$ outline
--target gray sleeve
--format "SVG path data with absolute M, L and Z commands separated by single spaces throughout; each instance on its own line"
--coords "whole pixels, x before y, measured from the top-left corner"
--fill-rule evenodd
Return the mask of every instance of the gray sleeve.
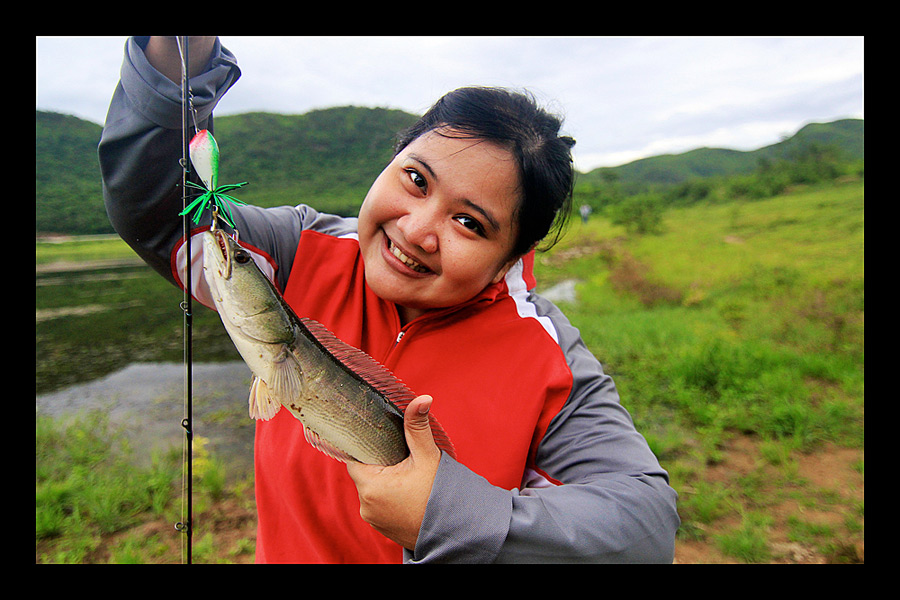
M 106 210 L 112 224 L 121 237 L 152 267 L 171 282 L 177 284 L 172 254 L 183 235 L 181 178 L 182 126 L 181 88 L 154 69 L 143 54 L 147 38 L 136 37 L 127 40 L 119 81 L 112 98 L 98 149 Z M 311 228 L 333 233 L 355 232 L 355 219 L 344 219 L 318 213 L 307 206 L 267 208 L 250 206 L 231 207 L 241 241 L 260 249 L 274 261 L 276 283 L 283 290 L 290 272 L 301 230 Z M 213 130 L 213 108 L 241 75 L 235 56 L 217 40 L 208 66 L 190 80 L 193 105 L 196 111 L 196 127 Z M 196 227 L 203 228 L 209 226 L 210 217 L 207 210 Z M 194 287 L 204 284 L 195 277 Z M 195 262 L 197 249 L 192 247 Z
M 151 266 L 169 280 L 174 282 L 170 261 L 171 250 L 182 236 L 182 219 L 178 215 L 182 207 L 181 186 L 182 170 L 179 163 L 182 151 L 181 88 L 157 71 L 148 63 L 143 50 L 147 38 L 134 37 L 126 42 L 119 82 L 113 94 L 98 149 L 106 210 L 112 225 L 124 240 Z M 235 58 L 217 41 L 207 70 L 190 79 L 198 128 L 210 128 L 213 107 L 240 75 Z
M 274 261 L 278 268 L 275 274 L 274 281 L 280 290 L 284 290 L 294 261 L 302 232 L 309 230 L 337 237 L 357 235 L 357 219 L 352 217 L 343 217 L 326 213 L 321 213 L 306 205 L 301 204 L 296 206 L 285 206 L 270 208 L 262 208 L 250 205 L 233 207 L 235 225 L 239 232 L 239 239 L 265 251 Z
M 580 335 L 551 303 L 536 296 L 532 299 L 540 312 L 552 319 L 574 378 L 572 391 L 564 407 L 553 419 L 537 450 L 537 467 L 562 485 L 523 483 L 522 489 L 506 490 L 497 487 L 449 457 L 443 455 L 415 551 L 405 553 L 407 562 L 559 562 L 672 563 L 674 556 L 674 536 L 680 522 L 676 509 L 676 493 L 668 484 L 668 477 L 620 402 L 613 382 L 581 340 Z

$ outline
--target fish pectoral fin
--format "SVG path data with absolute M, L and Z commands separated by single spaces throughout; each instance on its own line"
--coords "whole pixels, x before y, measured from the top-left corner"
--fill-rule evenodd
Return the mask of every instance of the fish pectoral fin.
M 277 401 L 284 404 L 296 403 L 301 396 L 304 386 L 304 380 L 300 363 L 296 356 L 286 345 L 275 359 L 269 384 L 269 394 Z
M 274 417 L 281 407 L 281 403 L 273 399 L 269 394 L 268 387 L 264 381 L 258 377 L 254 377 L 251 385 L 249 397 L 249 413 L 251 418 L 258 420 L 269 420 Z

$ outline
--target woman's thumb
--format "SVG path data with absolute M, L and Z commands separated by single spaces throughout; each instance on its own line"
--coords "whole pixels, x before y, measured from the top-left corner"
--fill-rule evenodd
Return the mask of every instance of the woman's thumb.
M 411 453 L 428 451 L 432 448 L 439 452 L 433 438 L 430 423 L 429 413 L 433 398 L 427 395 L 417 397 L 407 406 L 404 417 L 404 424 L 406 437 Z

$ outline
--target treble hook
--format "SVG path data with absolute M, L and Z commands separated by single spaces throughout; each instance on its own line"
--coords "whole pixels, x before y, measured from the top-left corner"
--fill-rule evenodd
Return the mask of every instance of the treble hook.
M 226 220 L 219 215 L 219 207 L 214 205 L 211 209 L 212 219 L 210 231 L 214 232 L 219 229 L 217 223 L 219 219 Z M 237 243 L 239 240 L 239 231 L 237 227 L 233 227 L 231 236 Z

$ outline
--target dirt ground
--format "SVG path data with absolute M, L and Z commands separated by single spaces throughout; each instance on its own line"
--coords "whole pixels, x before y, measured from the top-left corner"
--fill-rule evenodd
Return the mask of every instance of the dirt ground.
M 740 481 L 754 476 L 757 487 L 754 496 L 757 500 L 744 503 L 754 510 L 763 512 L 772 520 L 766 531 L 772 563 L 803 564 L 864 563 L 864 518 L 857 515 L 858 507 L 864 506 L 864 475 L 855 468 L 864 460 L 864 450 L 827 445 L 811 453 L 792 456 L 795 471 L 786 484 L 782 473 L 762 459 L 757 440 L 750 436 L 738 436 L 729 443 L 722 461 L 705 472 L 705 480 L 740 492 Z M 680 538 L 676 542 L 676 564 L 738 563 L 742 562 L 723 554 L 713 539 L 718 535 L 740 528 L 741 517 L 737 510 L 703 528 L 704 539 L 700 541 Z M 799 520 L 833 533 L 830 539 L 796 539 L 791 525 Z

